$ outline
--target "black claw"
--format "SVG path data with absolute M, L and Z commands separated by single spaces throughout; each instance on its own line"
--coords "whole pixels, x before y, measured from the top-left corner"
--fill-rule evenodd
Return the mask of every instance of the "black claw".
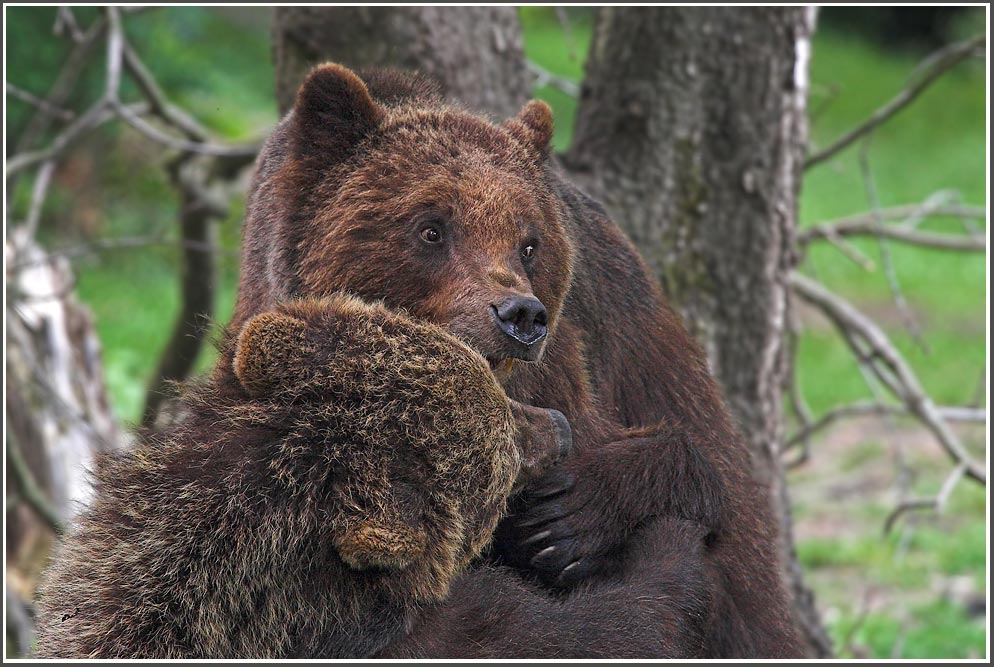
M 565 567 L 556 579 L 555 584 L 558 587 L 570 587 L 575 583 L 574 576 L 580 573 L 580 566 L 583 560 L 577 560 Z
M 547 560 L 554 556 L 557 548 L 556 546 L 549 546 L 542 550 L 531 559 L 530 564 L 532 567 L 541 568 L 544 560 Z
M 551 530 L 545 530 L 527 539 L 522 542 L 522 546 L 530 545 L 541 541 L 545 539 L 551 535 Z

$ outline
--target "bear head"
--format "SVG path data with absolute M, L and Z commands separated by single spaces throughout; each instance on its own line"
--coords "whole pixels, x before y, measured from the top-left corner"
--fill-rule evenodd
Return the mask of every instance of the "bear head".
M 444 595 L 453 576 L 487 545 L 521 468 L 521 456 L 515 443 L 515 427 L 506 397 L 481 355 L 438 327 L 350 296 L 336 295 L 323 299 L 294 301 L 249 319 L 238 336 L 232 368 L 245 393 L 245 418 L 269 425 L 277 442 L 269 459 L 269 475 L 282 484 L 280 496 L 314 509 L 328 526 L 329 540 L 344 563 L 403 598 L 429 600 Z
M 555 195 L 547 164 L 552 127 L 551 109 L 542 101 L 529 101 L 517 116 L 498 125 L 441 101 L 435 89 L 419 77 L 374 72 L 363 78 L 338 64 L 315 67 L 301 86 L 294 107 L 279 131 L 281 166 L 272 176 L 271 196 L 257 197 L 256 206 L 280 206 L 279 233 L 255 244 L 280 247 L 270 271 L 283 274 L 273 301 L 292 296 L 317 297 L 343 290 L 408 311 L 413 317 L 437 324 L 479 352 L 500 375 L 517 360 L 537 361 L 556 325 L 570 281 L 573 250 L 564 227 L 562 204 Z

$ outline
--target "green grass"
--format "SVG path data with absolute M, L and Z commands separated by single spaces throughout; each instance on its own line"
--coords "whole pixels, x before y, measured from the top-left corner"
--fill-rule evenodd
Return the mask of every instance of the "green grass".
M 971 576 L 981 592 L 986 584 L 986 494 L 966 481 L 954 492 L 949 510 L 940 520 L 925 519 L 882 538 L 882 524 L 894 500 L 889 496 L 858 503 L 803 492 L 810 482 L 828 474 L 855 480 L 886 459 L 888 448 L 878 437 L 842 453 L 815 450 L 816 462 L 790 477 L 798 496 L 794 513 L 800 529 L 824 515 L 844 519 L 846 531 L 802 540 L 797 546 L 839 648 L 848 640 L 872 657 L 890 657 L 897 641 L 903 642 L 902 657 L 962 657 L 987 654 L 983 624 L 965 617 L 961 608 L 929 591 L 936 576 Z M 871 240 L 854 242 L 878 267 L 866 273 L 826 243 L 812 248 L 802 269 L 880 319 L 925 386 L 942 403 L 963 403 L 972 399 L 985 359 L 986 258 L 890 245 L 900 285 L 920 321 L 929 352 L 922 352 L 902 327 L 880 265 L 879 246 Z M 276 120 L 268 30 L 264 12 L 252 15 L 215 8 L 153 9 L 127 19 L 129 35 L 166 92 L 228 141 L 256 137 Z M 982 61 L 961 66 L 875 134 L 868 156 L 882 205 L 920 202 L 936 190 L 953 190 L 962 202 L 985 205 L 985 85 Z M 132 422 L 139 416 L 149 375 L 169 334 L 178 306 L 177 251 L 166 246 L 114 251 L 75 261 L 80 295 L 95 314 L 112 402 L 119 416 Z M 112 128 L 81 148 L 69 166 L 76 181 L 63 174 L 46 209 L 44 237 L 52 245 L 70 244 L 88 236 L 175 235 L 176 201 L 171 185 L 163 178 L 160 153 L 132 133 Z M 812 142 L 822 146 L 857 123 L 899 91 L 916 64 L 916 56 L 881 50 L 859 39 L 823 30 L 816 35 L 811 70 Z M 808 400 L 817 414 L 839 403 L 870 396 L 844 344 L 827 323 L 813 320 L 800 341 L 798 367 Z M 591 11 L 570 9 L 572 42 L 549 8 L 527 8 L 522 10 L 526 55 L 557 75 L 579 82 L 593 24 Z M 806 174 L 800 206 L 802 226 L 865 210 L 870 206 L 857 159 L 858 146 Z M 10 81 L 36 93 L 42 93 L 65 52 L 34 46 L 49 43 L 53 8 L 11 8 L 7 20 L 23 37 L 8 44 Z M 218 277 L 216 321 L 226 322 L 234 304 L 241 202 L 218 230 L 225 249 Z M 565 150 L 571 140 L 576 101 L 548 85 L 535 93 L 552 104 L 556 122 L 555 148 Z M 895 600 L 913 599 L 903 612 L 896 603 L 860 616 L 858 593 L 839 584 L 846 576 L 887 589 Z M 932 462 L 915 484 L 916 493 L 935 492 L 946 466 Z M 25 109 L 11 102 L 8 139 L 25 119 Z M 103 81 L 98 73 L 87 77 L 80 95 L 93 95 Z M 12 196 L 14 211 L 22 211 L 28 192 L 24 183 Z M 197 364 L 204 371 L 215 358 L 209 345 Z M 965 35 L 984 28 L 973 20 L 960 27 Z M 935 221 L 934 229 L 956 229 L 954 221 Z

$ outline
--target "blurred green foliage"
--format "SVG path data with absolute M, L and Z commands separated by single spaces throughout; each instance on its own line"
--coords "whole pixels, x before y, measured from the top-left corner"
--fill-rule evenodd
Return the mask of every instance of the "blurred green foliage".
M 894 606 L 862 613 L 856 591 L 837 584 L 847 573 L 895 592 L 926 591 L 936 576 L 970 575 L 984 591 L 986 551 L 986 493 L 965 481 L 954 494 L 945 520 L 918 521 L 913 531 L 902 528 L 884 539 L 879 531 L 894 500 L 888 496 L 855 507 L 846 531 L 799 541 L 799 552 L 828 616 L 829 628 L 841 652 L 859 644 L 873 657 L 891 657 L 897 645 L 902 657 L 962 657 L 987 654 L 983 619 L 967 618 L 962 607 L 937 594 L 926 595 L 897 614 Z M 922 327 L 929 351 L 920 350 L 901 323 L 881 267 L 879 243 L 858 239 L 854 242 L 878 267 L 868 274 L 826 243 L 812 248 L 803 268 L 883 322 L 928 389 L 939 402 L 962 405 L 973 400 L 986 360 L 985 332 L 986 272 L 985 257 L 889 245 L 899 281 Z M 127 34 L 168 95 L 226 141 L 261 137 L 276 121 L 267 9 L 170 7 L 145 10 L 126 18 Z M 960 66 L 874 135 L 868 154 L 880 200 L 884 206 L 920 202 L 937 190 L 951 190 L 962 203 L 986 205 L 985 65 L 978 60 Z M 64 248 L 95 238 L 158 235 L 174 240 L 177 199 L 163 172 L 163 151 L 128 129 L 112 124 L 79 145 L 61 166 L 43 216 L 42 239 L 51 248 Z M 168 337 L 178 307 L 177 250 L 167 244 L 102 252 L 75 259 L 79 294 L 95 313 L 113 405 L 123 420 L 139 418 L 147 380 Z M 923 55 L 886 48 L 859 37 L 825 29 L 816 34 L 811 69 L 811 142 L 822 146 L 862 120 L 899 90 Z M 68 53 L 64 42 L 52 36 L 55 8 L 7 7 L 7 81 L 42 97 Z M 826 323 L 813 319 L 799 343 L 799 374 L 814 412 L 871 395 L 843 343 Z M 571 8 L 566 23 L 552 8 L 522 8 L 526 56 L 556 75 L 579 83 L 593 26 L 593 11 Z M 803 226 L 870 208 L 857 159 L 858 145 L 806 174 L 800 207 Z M 237 271 L 237 252 L 244 201 L 240 198 L 218 230 L 221 243 L 215 320 L 223 325 L 233 309 Z M 813 462 L 792 477 L 798 488 L 827 470 L 853 478 L 888 454 L 873 441 L 838 454 L 817 452 Z M 571 139 L 576 100 L 547 85 L 535 92 L 553 106 L 556 120 L 555 148 L 566 149 Z M 8 95 L 6 136 L 8 156 L 30 113 L 30 108 Z M 797 493 L 795 515 L 799 528 L 830 511 L 823 498 Z M 104 83 L 98 54 L 69 104 L 95 99 Z M 957 34 L 984 32 L 983 9 L 956 20 Z M 15 220 L 24 213 L 31 179 L 22 179 L 10 197 Z M 916 480 L 915 493 L 935 492 L 946 462 Z M 924 228 L 956 230 L 956 220 L 934 220 Z M 208 369 L 215 355 L 208 345 L 197 367 Z M 75 12 L 84 25 L 98 10 L 83 7 Z

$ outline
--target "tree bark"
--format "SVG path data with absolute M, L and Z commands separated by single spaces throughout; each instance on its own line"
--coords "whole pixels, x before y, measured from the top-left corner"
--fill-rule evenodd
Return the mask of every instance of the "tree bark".
M 307 70 L 315 64 L 330 60 L 355 68 L 382 66 L 416 69 L 437 79 L 447 96 L 474 110 L 489 113 L 500 119 L 513 116 L 530 96 L 531 78 L 525 66 L 522 36 L 515 7 L 458 7 L 280 7 L 275 9 L 273 19 L 273 48 L 278 102 L 282 114 L 291 107 L 297 90 Z
M 9 230 L 6 246 L 6 376 L 5 409 L 6 486 L 5 531 L 7 550 L 6 640 L 11 654 L 25 656 L 24 647 L 30 645 L 32 633 L 30 606 L 38 576 L 48 560 L 53 537 L 91 500 L 93 491 L 89 473 L 95 468 L 97 454 L 124 446 L 125 441 L 110 408 L 104 386 L 99 343 L 89 313 L 73 295 L 74 284 L 66 259 L 45 255 L 22 226 Z
M 786 338 L 787 276 L 797 261 L 794 238 L 806 134 L 806 74 L 815 13 L 809 8 L 601 8 L 581 90 L 573 147 L 563 161 L 574 176 L 605 204 L 659 276 L 670 299 L 703 345 L 751 451 L 754 477 L 773 489 L 771 504 L 781 522 L 781 548 L 797 621 L 815 658 L 832 653 L 809 592 L 802 581 L 792 543 L 790 513 L 780 456 L 783 434 L 781 397 L 787 371 Z

